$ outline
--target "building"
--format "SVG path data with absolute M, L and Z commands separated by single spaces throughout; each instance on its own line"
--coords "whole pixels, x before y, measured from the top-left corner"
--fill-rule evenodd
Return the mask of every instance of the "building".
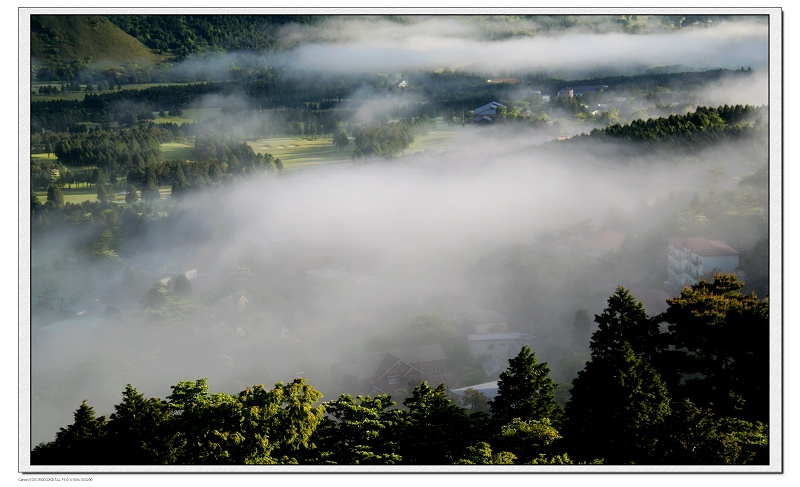
M 565 87 L 558 90 L 557 95 L 558 98 L 578 96 L 582 96 L 584 94 L 598 91 L 609 88 L 607 85 L 591 85 L 589 86 L 585 86 Z
M 605 230 L 591 239 L 587 243 L 586 254 L 591 257 L 599 258 L 607 254 L 619 251 L 627 235 L 625 232 L 610 230 Z
M 505 106 L 497 102 L 491 102 L 473 110 L 472 111 L 472 123 L 481 125 L 484 124 L 492 124 L 497 117 L 499 108 L 506 108 Z
M 431 304 L 436 309 L 447 319 L 453 321 L 465 334 L 476 333 L 498 333 L 507 331 L 508 327 L 508 319 L 497 311 L 482 308 L 465 299 L 454 298 L 437 300 Z
M 483 395 L 489 400 L 494 399 L 498 394 L 499 387 L 498 385 L 498 381 L 492 381 L 483 383 L 449 390 L 449 392 L 454 398 L 459 403 L 464 407 L 463 399 L 468 389 L 471 389 Z
M 336 371 L 342 380 L 346 377 L 355 381 L 354 386 L 358 394 L 368 395 L 408 393 L 425 380 L 434 388 L 441 383 L 449 383 L 452 378 L 448 367 L 446 355 L 440 344 L 430 345 L 355 355 L 346 361 L 335 364 Z
M 469 350 L 475 358 L 484 355 L 489 355 L 497 358 L 503 360 L 516 356 L 519 352 L 522 346 L 528 344 L 532 341 L 533 336 L 516 332 L 510 332 L 506 333 L 490 333 L 472 334 L 468 335 Z
M 724 242 L 716 240 L 708 240 L 701 238 L 674 238 L 668 240 L 668 279 L 665 284 L 668 289 L 678 290 L 697 283 L 702 278 L 717 273 L 735 273 L 739 263 L 739 253 Z

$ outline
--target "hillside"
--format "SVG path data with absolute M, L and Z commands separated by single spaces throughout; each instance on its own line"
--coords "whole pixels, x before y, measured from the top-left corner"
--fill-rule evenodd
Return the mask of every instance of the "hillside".
M 31 55 L 33 59 L 56 66 L 62 65 L 66 66 L 78 64 L 84 67 L 90 63 L 101 63 L 106 62 L 116 65 L 129 62 L 158 61 L 162 59 L 139 41 L 121 30 L 106 18 L 101 16 L 79 15 L 32 15 L 31 20 Z

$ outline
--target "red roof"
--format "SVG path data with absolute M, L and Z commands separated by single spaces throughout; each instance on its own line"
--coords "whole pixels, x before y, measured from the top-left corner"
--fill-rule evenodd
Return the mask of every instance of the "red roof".
M 686 247 L 697 255 L 706 256 L 717 256 L 738 255 L 738 252 L 728 245 L 721 241 L 715 240 L 708 240 L 701 238 L 675 238 L 669 240 L 670 245 L 677 247 Z

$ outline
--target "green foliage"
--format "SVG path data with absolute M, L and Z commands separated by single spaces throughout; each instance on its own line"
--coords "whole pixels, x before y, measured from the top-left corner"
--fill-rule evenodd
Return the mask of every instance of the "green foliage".
M 550 419 L 524 421 L 515 417 L 511 422 L 503 425 L 497 438 L 493 443 L 499 448 L 510 453 L 516 457 L 518 463 L 529 463 L 540 455 L 551 452 L 550 446 L 562 437 L 558 430 L 552 426 Z
M 656 460 L 660 428 L 670 413 L 669 396 L 665 383 L 649 362 L 640 355 L 636 354 L 630 345 L 625 341 L 619 349 L 592 358 L 574 380 L 566 410 L 567 418 L 563 434 L 570 444 L 569 453 L 581 461 L 603 458 L 605 464 L 652 463 Z
M 600 141 L 619 140 L 644 143 L 663 143 L 678 146 L 702 142 L 706 143 L 742 137 L 762 129 L 758 119 L 766 117 L 766 107 L 757 108 L 749 105 L 739 105 L 731 106 L 725 105 L 716 108 L 699 106 L 692 112 L 682 115 L 674 115 L 659 118 L 637 119 L 626 125 L 615 124 L 602 129 L 593 129 L 590 134 L 578 137 L 578 139 L 585 137 Z
M 107 422 L 104 416 L 96 417 L 93 409 L 84 400 L 81 405 L 74 413 L 74 423 L 59 430 L 53 442 L 38 445 L 34 448 L 31 458 L 32 463 L 45 464 L 84 465 L 101 464 L 105 462 L 104 442 L 107 432 Z
M 704 406 L 714 405 L 716 413 L 749 420 L 767 422 L 769 414 L 769 390 L 767 378 L 769 374 L 769 303 L 767 299 L 761 300 L 754 294 L 746 295 L 740 292 L 744 284 L 733 274 L 723 275 L 719 274 L 710 282 L 703 280 L 689 288 L 684 289 L 678 297 L 668 300 L 669 308 L 658 318 L 667 324 L 670 332 L 670 342 L 677 350 L 679 360 L 674 367 L 684 374 L 699 374 L 699 378 L 688 379 L 682 392 L 695 403 Z
M 391 409 L 395 404 L 388 395 L 378 395 L 373 398 L 360 396 L 354 399 L 349 395 L 341 395 L 337 401 L 325 403 L 326 416 L 320 423 L 312 439 L 320 456 L 315 463 L 329 463 L 347 465 L 381 465 L 402 464 L 402 458 L 399 453 L 399 432 L 405 420 L 405 414 L 400 409 Z
M 350 141 L 347 135 L 343 130 L 338 130 L 335 134 L 333 138 L 333 144 L 337 146 L 341 150 L 348 146 Z
M 450 464 L 463 457 L 470 443 L 469 430 L 470 423 L 464 410 L 448 399 L 446 387 L 442 383 L 434 389 L 425 382 L 414 388 L 412 396 L 403 402 L 407 409 L 407 416 L 400 437 L 401 453 L 404 463 L 433 465 L 438 464 Z
M 460 402 L 470 414 L 479 413 L 490 413 L 491 409 L 488 398 L 482 393 L 475 389 L 469 388 L 465 390 Z
M 191 283 L 185 274 L 180 274 L 175 278 L 174 285 L 173 289 L 175 294 L 180 297 L 185 298 L 192 294 L 192 287 Z
M 498 382 L 498 394 L 490 403 L 492 415 L 498 422 L 507 423 L 517 418 L 523 421 L 537 421 L 548 420 L 558 421 L 563 411 L 561 406 L 556 399 L 555 392 L 557 385 L 550 377 L 550 369 L 546 362 L 539 364 L 534 353 L 526 344 L 515 358 L 510 359 L 508 369 L 500 374 Z
M 53 442 L 37 446 L 32 453 L 31 464 L 139 464 L 143 465 L 166 464 L 257 464 L 298 463 L 298 458 L 311 457 L 307 452 L 314 449 L 311 439 L 324 413 L 324 406 L 315 405 L 322 395 L 299 378 L 286 385 L 279 383 L 269 390 L 260 385 L 249 388 L 236 395 L 222 393 L 210 394 L 206 378 L 193 381 L 182 381 L 175 385 L 166 401 L 146 398 L 129 385 L 125 389 L 122 400 L 107 422 L 104 417 L 96 418 L 93 409 L 84 402 L 76 412 L 74 424 L 60 430 Z
M 138 464 L 143 465 L 174 462 L 173 453 L 173 438 L 169 437 L 169 432 L 164 428 L 171 415 L 166 403 L 156 398 L 148 399 L 129 384 L 123 392 L 123 401 L 115 407 L 115 412 L 110 415 L 108 430 L 110 449 L 109 464 Z
M 617 352 L 626 341 L 637 354 L 642 355 L 649 360 L 653 360 L 660 348 L 660 331 L 657 323 L 648 317 L 642 303 L 635 300 L 628 290 L 619 285 L 613 295 L 609 297 L 607 307 L 602 314 L 595 316 L 595 321 L 598 325 L 598 329 L 593 333 L 590 344 L 591 353 L 593 358 L 607 358 Z
M 125 199 L 126 203 L 133 204 L 137 202 L 139 198 L 138 190 L 134 184 L 128 184 Z
M 354 142 L 356 147 L 353 153 L 353 159 L 359 159 L 371 157 L 376 157 L 393 158 L 401 154 L 413 142 L 414 138 L 411 125 L 403 122 L 394 122 L 382 125 L 370 125 L 362 128 L 355 138 Z
M 769 438 L 767 426 L 759 422 L 753 423 L 730 417 L 719 417 L 713 413 L 712 409 L 698 407 L 689 400 L 685 399 L 672 405 L 673 412 L 665 425 L 662 437 L 663 451 L 661 459 L 664 464 L 677 465 L 724 465 L 769 464 L 769 452 L 768 448 Z
M 484 442 L 480 442 L 468 447 L 464 456 L 454 463 L 458 465 L 514 465 L 516 458 L 511 452 L 501 452 L 494 454 L 489 443 Z
M 60 187 L 56 184 L 51 184 L 47 190 L 47 203 L 52 206 L 58 208 L 63 207 L 64 203 L 64 197 Z

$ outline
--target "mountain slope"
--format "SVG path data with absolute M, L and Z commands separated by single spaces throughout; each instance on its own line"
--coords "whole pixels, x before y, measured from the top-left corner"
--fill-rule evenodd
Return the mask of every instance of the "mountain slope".
M 91 63 L 108 63 L 112 65 L 135 61 L 155 62 L 162 59 L 140 42 L 117 27 L 106 18 L 101 16 L 81 15 L 32 15 L 31 20 L 31 57 L 43 63 L 69 64 L 77 61 L 81 66 Z

